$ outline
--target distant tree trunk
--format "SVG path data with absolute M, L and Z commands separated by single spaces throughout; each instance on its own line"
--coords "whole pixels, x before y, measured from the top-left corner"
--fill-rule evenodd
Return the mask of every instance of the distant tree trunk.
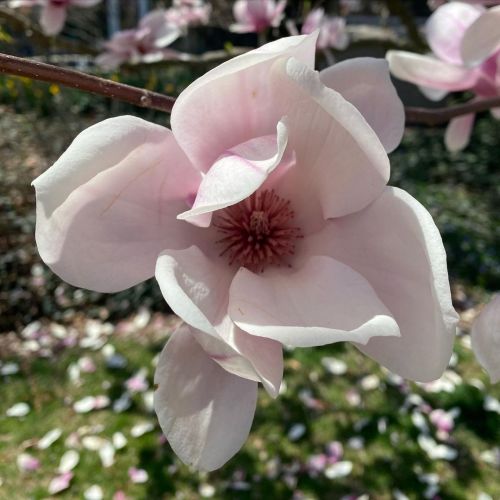
M 113 34 L 120 30 L 120 0 L 107 0 L 106 7 L 107 5 L 107 22 L 108 38 L 112 37 Z
M 137 0 L 137 7 L 138 17 L 139 19 L 146 15 L 146 14 L 149 10 L 149 0 Z

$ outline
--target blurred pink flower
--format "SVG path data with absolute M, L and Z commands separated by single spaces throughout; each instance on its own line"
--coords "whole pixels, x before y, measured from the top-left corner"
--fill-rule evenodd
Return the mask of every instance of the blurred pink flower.
M 166 16 L 166 11 L 159 9 L 149 13 L 141 19 L 137 28 L 118 32 L 104 45 L 105 51 L 96 58 L 96 64 L 106 69 L 111 70 L 126 62 L 134 63 L 145 62 L 155 62 L 163 59 L 167 56 L 175 56 L 175 51 L 169 51 L 166 47 L 175 41 L 181 34 L 180 28 L 169 23 Z
M 278 27 L 284 16 L 284 12 L 286 5 L 286 0 L 280 0 L 277 2 L 274 0 L 238 0 L 234 3 L 233 10 L 233 14 L 237 22 L 230 26 L 231 31 L 242 33 L 253 32 L 261 32 L 270 27 Z
M 217 469 L 236 453 L 247 438 L 253 418 L 259 381 L 273 398 L 278 395 L 282 377 L 282 344 L 305 347 L 347 340 L 397 374 L 423 382 L 439 377 L 449 362 L 457 317 L 451 303 L 445 254 L 440 235 L 429 213 L 405 191 L 386 186 L 390 172 L 388 155 L 399 143 L 404 130 L 404 109 L 390 81 L 387 61 L 370 58 L 350 59 L 319 73 L 313 70 L 316 35 L 284 38 L 226 62 L 195 81 L 178 97 L 171 115 L 172 130 L 129 116 L 112 118 L 84 130 L 55 164 L 34 181 L 37 201 L 36 238 L 40 255 L 53 271 L 73 285 L 102 292 L 122 291 L 155 275 L 167 303 L 187 323 L 174 332 L 161 354 L 155 376 L 155 408 L 167 440 L 183 461 L 203 470 Z
M 17 465 L 21 472 L 31 472 L 35 471 L 40 468 L 40 462 L 38 459 L 27 453 L 21 453 L 17 458 Z
M 9 0 L 8 5 L 12 8 L 41 6 L 40 24 L 44 33 L 50 36 L 58 34 L 62 29 L 65 23 L 67 15 L 67 9 L 74 6 L 79 7 L 93 7 L 102 1 L 100 0 Z
M 440 409 L 436 409 L 431 411 L 429 418 L 430 422 L 435 426 L 438 432 L 438 437 L 441 439 L 446 439 L 454 427 L 454 421 L 455 413 L 451 411 L 450 412 Z
M 125 381 L 125 385 L 128 390 L 133 393 L 140 392 L 145 392 L 149 387 L 149 385 L 146 378 L 146 374 L 141 371 L 136 374 L 130 378 Z
M 461 0 L 462 3 L 466 3 L 475 5 L 490 6 L 500 5 L 500 0 Z M 435 10 L 450 0 L 428 0 L 428 5 L 431 10 Z
M 51 480 L 48 486 L 48 491 L 50 495 L 54 495 L 69 488 L 71 481 L 74 476 L 73 472 L 65 472 L 58 475 Z
M 427 39 L 433 53 L 429 55 L 423 55 L 401 51 L 388 51 L 387 56 L 391 71 L 396 77 L 419 85 L 423 93 L 433 100 L 439 100 L 446 96 L 448 92 L 469 90 L 475 94 L 477 99 L 488 98 L 500 95 L 500 66 L 497 61 L 500 56 L 500 6 L 490 9 L 461 2 L 451 2 L 438 8 L 429 19 L 426 26 Z M 469 142 L 475 115 L 470 114 L 451 119 L 445 134 L 446 147 L 451 151 L 457 151 L 466 147 Z M 490 111 L 495 118 L 500 118 L 500 107 Z
M 317 47 L 320 49 L 332 48 L 340 50 L 346 49 L 349 43 L 349 38 L 346 29 L 345 19 L 341 17 L 334 17 L 325 15 L 323 8 L 318 8 L 311 11 L 306 18 L 301 30 L 302 34 L 310 34 L 319 28 L 319 33 Z
M 492 300 L 487 304 L 472 325 L 471 337 L 473 350 L 476 357 L 479 362 L 489 374 L 492 383 L 500 383 L 500 293 L 493 296 Z
M 209 20 L 211 12 L 211 5 L 201 0 L 174 0 L 173 6 L 166 11 L 166 16 L 168 23 L 179 28 L 185 28 L 190 25 L 207 24 Z

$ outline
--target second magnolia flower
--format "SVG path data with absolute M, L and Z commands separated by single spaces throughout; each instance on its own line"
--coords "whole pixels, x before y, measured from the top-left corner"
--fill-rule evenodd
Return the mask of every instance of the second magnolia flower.
M 258 381 L 275 397 L 282 379 L 282 344 L 305 347 L 347 340 L 397 374 L 414 380 L 429 381 L 439 377 L 449 362 L 457 318 L 451 303 L 444 248 L 438 231 L 427 211 L 405 191 L 385 186 L 391 170 L 387 154 L 399 144 L 404 128 L 404 109 L 390 81 L 386 61 L 367 58 L 348 60 L 319 73 L 314 71 L 315 35 L 281 39 L 220 65 L 190 85 L 179 97 L 172 112 L 172 130 L 132 117 L 117 117 L 97 124 L 81 133 L 58 161 L 34 182 L 37 199 L 37 243 L 42 258 L 60 277 L 74 285 L 103 292 L 119 292 L 155 275 L 168 304 L 187 324 L 173 334 L 159 359 L 155 407 L 169 443 L 184 462 L 209 471 L 221 466 L 241 447 L 248 435 L 255 410 Z

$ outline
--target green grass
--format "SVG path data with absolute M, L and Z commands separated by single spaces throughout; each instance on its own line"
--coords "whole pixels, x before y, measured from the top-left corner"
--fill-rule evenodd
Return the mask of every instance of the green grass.
M 101 352 L 84 352 L 92 357 L 97 366 L 96 372 L 82 375 L 82 386 L 75 386 L 67 377 L 67 367 L 84 353 L 75 347 L 52 360 L 23 361 L 22 372 L 3 381 L 0 405 L 0 476 L 4 482 L 0 489 L 0 498 L 46 498 L 48 485 L 66 448 L 64 439 L 83 426 L 104 425 L 100 436 L 110 439 L 115 430 L 123 432 L 129 440 L 126 448 L 117 452 L 115 465 L 104 470 L 96 452 L 80 449 L 81 459 L 70 489 L 60 494 L 59 498 L 80 498 L 89 486 L 99 483 L 108 499 L 118 490 L 124 490 L 130 498 L 167 498 L 183 493 L 185 498 L 199 498 L 199 484 L 208 483 L 216 488 L 215 498 L 290 498 L 297 489 L 310 498 L 337 498 L 350 493 L 369 493 L 371 498 L 391 498 L 393 489 L 399 489 L 411 498 L 422 498 L 426 487 L 418 478 L 419 473 L 437 472 L 441 480 L 440 498 L 470 499 L 485 491 L 494 498 L 500 498 L 500 482 L 496 469 L 480 459 L 480 453 L 497 445 L 500 439 L 500 415 L 482 410 L 485 392 L 500 398 L 500 390 L 489 386 L 485 377 L 467 349 L 457 345 L 459 359 L 458 372 L 467 376 L 454 393 L 428 393 L 414 385 L 409 386 L 410 391 L 418 393 L 434 408 L 451 408 L 457 406 L 462 409 L 450 442 L 460 453 L 455 461 L 430 460 L 417 443 L 418 431 L 413 424 L 409 413 L 402 410 L 405 395 L 387 381 L 386 374 L 351 346 L 335 346 L 313 349 L 298 349 L 287 355 L 285 377 L 288 389 L 274 402 L 262 390 L 251 436 L 239 454 L 220 470 L 207 475 L 191 471 L 177 460 L 167 444 L 159 444 L 159 429 L 138 438 L 130 437 L 130 430 L 137 422 L 157 420 L 145 410 L 140 396 L 134 396 L 134 406 L 119 415 L 108 409 L 78 415 L 72 410 L 72 402 L 87 395 L 108 394 L 114 400 L 121 393 L 124 380 L 141 367 L 146 367 L 153 373 L 152 361 L 160 345 L 117 337 L 110 340 L 129 361 L 125 370 L 108 370 Z M 345 459 L 353 462 L 353 473 L 346 478 L 330 480 L 322 474 L 311 478 L 304 466 L 309 456 L 323 452 L 325 445 L 334 439 L 344 443 Z M 42 465 L 37 472 L 22 473 L 17 469 L 16 458 L 23 448 L 41 460 Z M 63 437 L 46 451 L 28 447 L 55 426 L 64 429 Z M 332 355 L 344 360 L 348 366 L 347 374 L 340 376 L 330 375 L 321 364 L 321 357 Z M 29 403 L 33 410 L 23 419 L 4 417 L 7 408 L 20 401 Z M 143 468 L 150 474 L 146 484 L 132 484 L 126 471 L 132 466 Z M 322 404 L 322 409 L 308 409 L 298 398 L 299 390 L 308 389 Z M 362 376 L 377 373 L 382 382 L 378 389 L 364 391 L 358 386 Z M 287 431 L 297 422 L 306 425 L 305 435 L 294 443 L 287 438 Z M 345 396 L 353 388 L 361 394 L 361 406 L 352 407 Z M 237 474 L 252 487 L 246 491 L 230 489 Z M 363 437 L 364 445 L 361 450 L 349 449 L 348 440 L 354 436 Z M 466 382 L 476 378 L 487 384 L 484 393 Z M 376 424 L 381 417 L 387 420 L 387 431 L 380 434 Z M 276 475 L 270 474 L 270 460 L 279 459 Z

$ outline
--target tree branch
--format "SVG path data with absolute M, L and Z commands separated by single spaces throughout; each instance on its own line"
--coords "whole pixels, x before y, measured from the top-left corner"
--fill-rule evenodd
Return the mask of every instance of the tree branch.
M 0 73 L 9 74 L 62 85 L 114 99 L 124 101 L 140 107 L 153 109 L 166 112 L 171 112 L 175 99 L 169 96 L 105 79 L 77 71 L 0 53 Z
M 0 53 L 0 73 L 9 74 L 62 85 L 114 99 L 124 101 L 140 107 L 158 110 L 169 113 L 172 109 L 175 98 L 154 92 L 105 79 L 77 71 Z M 476 100 L 460 105 L 432 109 L 411 107 L 405 107 L 406 120 L 407 124 L 418 124 L 432 126 L 443 124 L 454 118 L 468 114 L 485 111 L 495 108 L 500 108 L 500 96 L 488 99 Z
M 476 113 L 486 111 L 495 108 L 500 108 L 500 96 L 492 98 L 472 101 L 463 104 L 431 109 L 427 108 L 411 107 L 405 107 L 406 124 L 418 124 L 432 126 L 443 124 L 454 118 L 472 113 Z

